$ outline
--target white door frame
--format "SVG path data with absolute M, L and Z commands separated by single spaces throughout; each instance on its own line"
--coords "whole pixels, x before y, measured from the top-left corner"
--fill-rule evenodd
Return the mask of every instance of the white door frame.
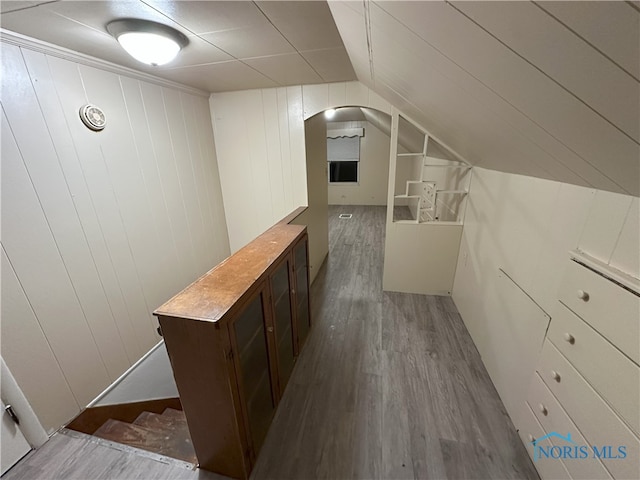
M 6 425 L 10 428 L 14 425 L 18 428 L 10 438 L 2 437 L 3 450 L 8 447 L 4 443 L 11 441 L 11 447 L 15 447 L 16 452 L 24 451 L 24 454 L 28 453 L 31 447 L 36 448 L 42 445 L 48 440 L 48 436 L 27 400 L 4 361 L 0 356 L 1 367 L 0 374 L 0 396 L 3 404 L 1 413 L 3 425 L 3 433 L 5 430 L 5 422 L 10 421 L 8 413 L 4 411 L 4 405 L 10 405 L 20 421 L 19 426 L 14 423 Z M 8 465 L 3 461 L 2 467 L 3 473 L 12 465 Z M 14 461 L 18 461 L 23 456 L 18 454 Z M 29 444 L 25 446 L 24 440 Z

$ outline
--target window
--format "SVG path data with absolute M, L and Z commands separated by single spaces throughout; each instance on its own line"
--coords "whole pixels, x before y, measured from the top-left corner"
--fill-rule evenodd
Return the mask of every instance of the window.
M 345 130 L 335 131 L 328 131 L 327 146 L 327 158 L 329 166 L 329 183 L 358 183 L 359 179 L 360 141 L 360 136 L 357 132 L 351 136 L 340 136 L 351 133 Z M 364 129 L 349 129 L 361 131 Z
M 329 161 L 329 183 L 358 183 L 358 161 Z

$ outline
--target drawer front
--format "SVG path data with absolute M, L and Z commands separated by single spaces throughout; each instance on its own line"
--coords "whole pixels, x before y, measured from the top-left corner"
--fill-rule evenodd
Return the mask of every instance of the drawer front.
M 527 396 L 527 403 L 546 432 L 556 432 L 564 436 L 570 433 L 573 441 L 579 446 L 588 445 L 588 443 L 538 375 L 535 374 Z M 612 478 L 599 459 L 590 455 L 586 458 L 563 458 L 562 461 L 572 478 L 588 480 Z M 556 437 L 548 438 L 554 446 L 562 447 L 572 445 Z M 544 459 L 549 462 L 558 460 Z
M 601 447 L 609 445 L 613 446 L 615 451 L 618 446 L 626 446 L 626 458 L 603 458 L 602 462 L 615 479 L 632 479 L 637 480 L 640 455 L 640 441 L 604 401 L 568 362 L 553 345 L 550 341 L 545 340 L 538 372 L 545 383 L 549 388 L 590 445 Z
M 640 365 L 640 298 L 632 293 L 590 270 L 570 260 L 564 280 L 560 288 L 559 297 L 561 301 L 590 325 L 608 339 L 634 361 Z
M 558 305 L 558 315 L 552 320 L 548 337 L 560 352 L 569 360 L 572 365 L 611 406 L 637 435 L 640 435 L 640 368 L 588 325 L 563 305 Z
M 521 427 L 518 432 L 522 441 L 525 446 L 530 457 L 534 460 L 534 451 L 531 442 L 538 438 L 543 437 L 546 433 L 527 404 L 523 403 L 522 412 L 520 416 L 521 422 Z M 570 480 L 571 478 L 561 460 L 542 459 L 534 461 L 534 465 L 542 480 Z M 546 447 L 553 446 L 548 439 L 544 439 L 541 444 Z

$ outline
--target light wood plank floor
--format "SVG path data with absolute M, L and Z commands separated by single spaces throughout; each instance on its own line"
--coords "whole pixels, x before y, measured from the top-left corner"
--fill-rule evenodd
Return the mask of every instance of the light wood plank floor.
M 252 479 L 535 479 L 539 478 L 493 386 L 451 298 L 382 292 L 382 272 L 386 207 L 330 207 L 330 253 L 312 288 L 313 330 L 291 378 L 252 475 Z M 10 471 L 5 479 L 188 479 L 211 480 L 223 478 L 207 472 L 194 471 L 66 435 L 58 435 Z M 339 213 L 353 213 L 351 220 L 338 219 Z
M 313 331 L 295 369 L 252 475 L 253 479 L 513 479 L 538 479 L 537 474 L 493 386 L 451 298 L 382 292 L 382 279 L 386 207 L 346 207 L 329 207 L 330 255 L 312 288 Z M 339 213 L 353 213 L 353 219 L 338 219 Z

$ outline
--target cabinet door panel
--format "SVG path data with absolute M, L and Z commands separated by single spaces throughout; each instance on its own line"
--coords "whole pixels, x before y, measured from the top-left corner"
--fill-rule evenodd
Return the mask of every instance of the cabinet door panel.
M 286 259 L 276 271 L 272 277 L 272 291 L 274 302 L 274 308 L 276 336 L 276 344 L 278 363 L 278 370 L 280 386 L 282 392 L 292 372 L 294 361 L 294 347 L 292 329 L 292 320 L 289 270 L 290 260 Z
M 296 284 L 295 306 L 296 312 L 296 320 L 298 340 L 298 348 L 300 349 L 304 343 L 308 334 L 310 327 L 308 277 L 307 244 L 306 239 L 297 244 L 294 248 L 294 260 Z
M 275 410 L 275 405 L 273 399 L 265 328 L 263 304 L 263 293 L 255 297 L 233 323 L 233 329 L 235 334 L 238 353 L 238 362 L 240 369 L 240 378 L 244 396 L 251 437 L 253 442 L 254 452 L 258 452 L 264 440 Z

